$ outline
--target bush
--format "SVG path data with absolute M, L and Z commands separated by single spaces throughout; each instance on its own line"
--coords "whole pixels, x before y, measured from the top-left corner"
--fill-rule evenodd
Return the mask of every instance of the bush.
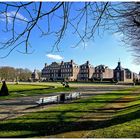
M 3 81 L 3 82 L 0 93 L 1 96 L 8 96 L 9 94 L 7 86 L 5 81 Z

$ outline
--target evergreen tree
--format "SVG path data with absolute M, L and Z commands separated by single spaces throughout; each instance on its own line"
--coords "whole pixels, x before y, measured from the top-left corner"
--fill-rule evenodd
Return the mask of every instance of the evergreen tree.
M 9 94 L 7 86 L 5 81 L 3 81 L 3 82 L 0 93 L 1 96 L 8 96 Z

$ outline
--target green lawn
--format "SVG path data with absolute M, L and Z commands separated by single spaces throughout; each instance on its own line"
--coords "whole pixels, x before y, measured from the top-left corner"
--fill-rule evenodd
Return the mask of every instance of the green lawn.
M 118 137 L 140 137 L 140 110 L 139 106 L 140 102 L 139 100 L 140 94 L 134 94 L 134 90 L 140 90 L 140 88 L 135 88 L 127 89 L 119 91 L 114 91 L 111 93 L 93 96 L 89 98 L 82 99 L 76 100 L 71 103 L 65 104 L 61 104 L 53 106 L 49 106 L 41 111 L 30 113 L 26 115 L 13 119 L 1 122 L 0 123 L 0 137 L 57 137 L 73 137 L 71 138 L 77 137 L 81 137 L 79 138 L 86 137 L 96 138 L 100 137 L 103 138 L 107 137 L 111 138 Z M 123 99 L 134 97 L 135 100 L 127 101 Z M 120 110 L 119 107 L 123 107 Z
M 10 94 L 9 96 L 0 96 L 0 100 L 14 98 L 16 97 L 29 96 L 44 94 L 56 92 L 69 91 L 73 90 L 74 89 L 76 88 L 66 88 L 61 85 L 62 84 L 55 85 L 57 84 L 52 85 L 54 84 L 49 85 L 51 84 L 46 85 L 48 84 L 42 84 L 38 83 L 32 84 L 27 84 L 29 83 L 23 84 L 24 83 L 20 84 L 7 84 L 8 89 Z
M 10 92 L 18 92 L 30 90 L 39 89 L 47 88 L 50 86 L 46 85 L 47 86 L 43 85 L 35 85 L 21 84 L 17 84 L 19 85 L 13 84 L 7 84 L 7 86 Z

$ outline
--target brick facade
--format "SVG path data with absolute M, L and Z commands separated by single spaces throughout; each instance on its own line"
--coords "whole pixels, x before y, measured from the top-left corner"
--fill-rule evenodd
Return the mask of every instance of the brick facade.
M 133 75 L 134 77 L 133 73 L 134 72 L 132 72 L 128 69 L 124 68 L 121 66 L 121 62 L 118 62 L 118 64 L 116 68 L 114 70 L 114 79 L 115 81 L 128 82 L 133 82 Z
M 81 81 L 87 81 L 92 79 L 93 78 L 94 68 L 89 62 L 88 60 L 87 62 L 81 65 L 80 66 L 79 72 L 78 75 L 78 79 L 76 80 Z
M 79 72 L 79 66 L 71 60 L 70 62 L 64 62 L 62 61 L 61 63 L 51 62 L 53 63 L 49 65 L 45 64 L 45 66 L 42 71 L 42 79 L 49 81 L 54 81 L 66 79 L 66 80 L 73 81 L 77 80 L 77 76 Z
M 97 80 L 109 79 L 113 79 L 113 70 L 104 65 L 100 65 L 96 67 L 95 66 L 95 71 L 93 75 L 93 77 L 95 80 L 99 79 Z
M 95 69 L 87 60 L 87 62 L 79 66 L 72 60 L 68 62 L 66 62 L 62 61 L 61 63 L 53 62 L 49 65 L 45 64 L 45 66 L 42 70 L 42 74 L 41 76 L 43 80 L 50 81 L 66 80 L 73 81 L 81 81 L 98 80 L 110 80 L 114 79 L 116 81 L 129 82 L 133 82 L 134 79 L 139 79 L 140 77 L 140 75 L 132 72 L 129 69 L 123 68 L 122 69 L 121 62 L 118 62 L 118 64 L 116 68 L 115 69 L 111 69 L 104 65 L 100 65 L 95 67 Z
M 57 79 L 61 78 L 60 69 L 60 63 L 52 62 L 53 63 L 49 65 L 45 64 L 45 66 L 42 71 L 42 78 L 48 81 L 59 80 Z
M 76 81 L 77 80 L 77 76 L 79 72 L 79 66 L 75 63 L 73 61 L 72 59 L 70 62 L 63 62 L 62 60 L 60 69 L 61 73 L 61 77 L 62 79 L 66 79 L 70 81 Z

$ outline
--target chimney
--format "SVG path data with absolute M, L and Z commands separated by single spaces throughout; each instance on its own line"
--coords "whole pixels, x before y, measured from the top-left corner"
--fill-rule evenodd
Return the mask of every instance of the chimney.
M 71 63 L 73 63 L 73 60 L 71 60 Z
M 87 65 L 89 65 L 89 61 L 87 61 Z
M 45 63 L 45 67 L 47 67 L 47 63 Z
M 61 65 L 65 64 L 64 63 L 64 61 L 61 61 Z

